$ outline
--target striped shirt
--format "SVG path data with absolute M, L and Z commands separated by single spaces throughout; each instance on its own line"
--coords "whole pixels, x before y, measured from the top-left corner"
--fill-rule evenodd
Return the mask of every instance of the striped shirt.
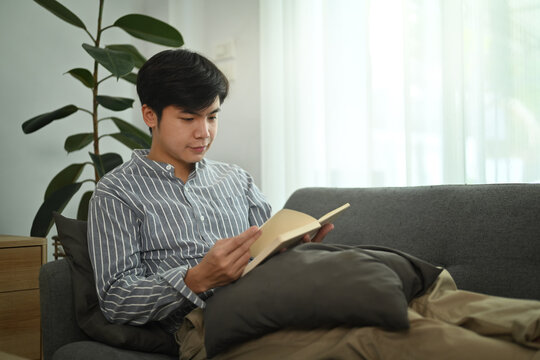
M 172 332 L 179 326 L 183 317 L 194 307 L 205 307 L 204 301 L 212 294 L 212 290 L 198 295 L 191 291 L 184 283 L 184 277 L 188 269 L 198 264 L 217 240 L 236 236 L 253 225 L 260 226 L 270 217 L 271 208 L 249 174 L 237 166 L 204 159 L 196 164 L 186 183 L 176 177 L 172 165 L 147 159 L 148 150 L 135 150 L 130 160 L 105 175 L 98 183 L 90 203 L 88 222 L 88 236 L 90 259 L 93 266 L 98 296 L 102 312 L 109 321 L 136 325 L 159 320 Z

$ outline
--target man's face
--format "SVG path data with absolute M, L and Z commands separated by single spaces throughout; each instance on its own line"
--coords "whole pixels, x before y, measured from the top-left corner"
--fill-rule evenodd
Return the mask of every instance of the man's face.
M 174 165 L 178 176 L 178 171 L 185 173 L 191 171 L 195 163 L 202 160 L 212 143 L 217 133 L 218 125 L 218 113 L 220 110 L 220 104 L 219 97 L 216 97 L 215 101 L 208 107 L 199 111 L 193 112 L 171 105 L 164 108 L 162 114 L 161 120 L 158 126 L 157 119 L 150 123 L 146 119 L 145 108 L 143 105 L 143 115 L 148 126 L 152 127 L 152 145 L 149 158 Z

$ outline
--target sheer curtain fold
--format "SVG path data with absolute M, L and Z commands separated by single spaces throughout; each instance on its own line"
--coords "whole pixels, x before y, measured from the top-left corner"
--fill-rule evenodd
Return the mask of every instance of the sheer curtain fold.
M 458 183 L 529 182 L 540 180 L 540 95 L 538 91 L 540 55 L 540 27 L 535 20 L 540 14 L 540 2 L 528 0 L 267 0 L 260 0 L 261 36 L 262 188 L 275 208 L 279 208 L 294 190 L 307 186 L 359 187 L 364 186 L 403 186 Z

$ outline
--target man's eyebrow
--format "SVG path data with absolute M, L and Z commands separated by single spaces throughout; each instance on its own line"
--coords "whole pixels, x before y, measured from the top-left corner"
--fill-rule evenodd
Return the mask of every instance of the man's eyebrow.
M 184 110 L 181 112 L 187 113 L 193 115 L 201 116 L 202 114 L 199 112 L 191 110 L 186 110 L 188 109 Z M 217 108 L 210 112 L 209 115 L 215 114 L 221 111 L 221 109 L 222 108 L 218 107 Z

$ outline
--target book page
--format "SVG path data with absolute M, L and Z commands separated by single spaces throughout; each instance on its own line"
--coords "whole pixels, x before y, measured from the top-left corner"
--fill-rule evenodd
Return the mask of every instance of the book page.
M 351 206 L 348 202 L 338 208 L 324 215 L 318 220 L 321 225 L 321 226 L 334 221 L 341 212 Z
M 347 203 L 324 215 L 318 220 L 309 215 L 298 211 L 287 209 L 282 209 L 261 226 L 262 234 L 260 238 L 250 247 L 250 254 L 253 258 L 248 264 L 244 270 L 242 276 L 245 275 L 268 257 L 285 247 L 296 245 L 301 237 L 308 233 L 311 239 L 322 225 L 333 222 L 338 215 L 344 210 L 348 208 L 351 204 Z
M 270 242 L 268 246 L 263 247 L 258 254 L 252 261 L 248 263 L 242 275 L 242 277 L 271 255 L 286 247 L 293 246 L 297 244 L 302 236 L 307 233 L 312 233 L 317 231 L 320 227 L 319 223 L 315 221 L 308 224 L 285 233 L 279 236 Z
M 297 228 L 302 227 L 314 222 L 318 221 L 311 216 L 304 213 L 288 209 L 282 209 L 273 216 L 265 223 L 261 226 L 262 234 L 258 240 L 250 247 L 250 252 L 252 257 L 257 256 L 262 250 L 264 248 L 274 240 L 284 233 L 288 232 Z

